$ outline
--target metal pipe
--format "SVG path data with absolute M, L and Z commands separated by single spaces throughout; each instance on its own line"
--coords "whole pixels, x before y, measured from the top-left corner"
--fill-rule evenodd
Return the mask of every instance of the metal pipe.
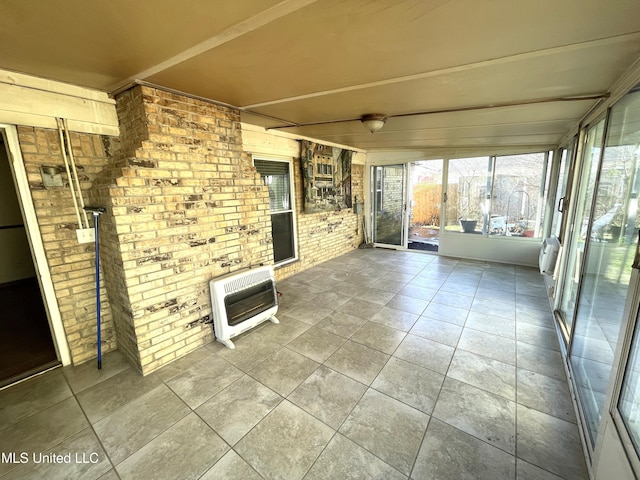
M 101 310 L 100 287 L 100 268 L 99 245 L 99 215 L 105 212 L 104 207 L 84 207 L 85 213 L 88 211 L 92 212 L 94 221 L 95 251 L 95 262 L 96 266 L 95 273 L 96 295 L 96 315 L 97 337 L 97 364 L 98 370 L 102 368 L 101 336 Z
M 62 121 L 64 127 L 65 137 L 67 142 L 69 158 L 73 172 L 79 199 L 80 208 L 82 209 L 82 213 L 85 221 L 85 225 L 82 225 L 82 228 L 90 228 L 90 226 L 86 212 L 84 209 L 85 206 L 80 185 L 76 166 L 72 149 L 67 122 L 67 120 L 63 118 Z
M 97 212 L 93 212 L 95 239 L 95 245 L 96 279 L 96 311 L 97 333 L 97 337 L 98 369 L 102 369 L 101 340 L 101 311 L 100 288 L 100 268 L 99 245 L 98 229 L 99 215 Z
M 69 185 L 72 195 L 73 202 L 78 222 L 79 228 L 83 228 L 82 219 L 80 215 L 76 195 L 74 190 L 73 181 L 66 153 L 66 146 L 64 138 L 62 126 L 62 122 L 60 118 L 56 118 L 57 123 L 60 142 L 60 146 L 68 179 L 69 179 Z

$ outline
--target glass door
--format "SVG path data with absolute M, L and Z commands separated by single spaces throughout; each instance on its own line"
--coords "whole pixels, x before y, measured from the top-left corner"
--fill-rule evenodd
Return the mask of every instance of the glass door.
M 600 155 L 604 132 L 605 120 L 603 119 L 588 129 L 585 140 L 584 157 L 579 179 L 577 183 L 578 188 L 572 225 L 572 230 L 570 231 L 568 243 L 565 243 L 566 253 L 564 259 L 565 263 L 564 276 L 558 309 L 561 329 L 566 343 L 568 343 L 572 332 L 579 287 L 582 274 L 582 267 L 586 244 L 588 239 L 589 221 L 591 217 L 595 183 L 598 170 Z
M 372 166 L 373 208 L 373 240 L 374 244 L 393 246 L 406 246 L 405 225 L 406 202 L 405 197 L 405 165 Z
M 616 379 L 610 387 L 602 414 L 603 418 L 599 427 L 600 431 L 596 445 L 592 466 L 593 478 L 600 479 L 637 479 L 640 475 L 640 277 L 640 253 L 637 247 L 631 268 L 630 280 L 622 323 L 619 333 L 620 337 L 613 362 Z
M 640 153 L 638 146 L 640 127 L 640 92 L 629 94 L 612 108 L 607 129 L 606 141 L 599 174 L 595 179 L 595 197 L 583 271 L 576 310 L 574 333 L 570 348 L 570 361 L 582 410 L 593 447 L 599 432 L 613 368 L 615 354 L 624 318 L 624 309 L 631 277 L 633 257 L 636 249 L 638 224 L 637 211 L 640 189 Z M 621 404 L 622 412 L 631 420 L 638 406 L 632 409 L 627 401 Z M 628 389 L 621 399 L 632 396 Z M 634 382 L 630 373 L 629 386 Z
M 410 181 L 408 225 L 408 249 L 437 252 L 439 247 L 440 239 L 442 189 L 443 169 L 443 159 L 436 160 L 420 161 L 410 164 Z
M 635 326 L 631 344 L 626 356 L 626 361 L 624 365 L 621 389 L 612 415 L 617 426 L 620 436 L 619 440 L 630 461 L 631 467 L 635 470 L 636 475 L 640 474 L 640 321 L 640 310 L 637 295 L 634 300 L 635 312 L 632 325 Z M 637 286 L 637 272 L 634 281 Z

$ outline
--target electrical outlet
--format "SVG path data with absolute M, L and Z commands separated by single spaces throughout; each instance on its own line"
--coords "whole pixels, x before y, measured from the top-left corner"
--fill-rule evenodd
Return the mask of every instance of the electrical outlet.
M 90 243 L 95 242 L 95 232 L 93 228 L 85 228 L 83 229 L 77 229 L 76 232 L 77 238 L 79 243 L 83 244 L 84 243 Z

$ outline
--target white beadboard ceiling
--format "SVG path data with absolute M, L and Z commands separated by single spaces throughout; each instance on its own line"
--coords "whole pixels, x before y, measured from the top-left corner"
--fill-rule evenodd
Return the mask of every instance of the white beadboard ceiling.
M 3 0 L 0 18 L 0 68 L 89 87 L 112 93 L 138 80 L 236 106 L 242 110 L 245 122 L 369 150 L 493 148 L 516 149 L 554 146 L 640 57 L 640 0 L 236 0 L 136 0 Z M 371 135 L 357 119 L 370 112 L 389 116 L 383 129 Z

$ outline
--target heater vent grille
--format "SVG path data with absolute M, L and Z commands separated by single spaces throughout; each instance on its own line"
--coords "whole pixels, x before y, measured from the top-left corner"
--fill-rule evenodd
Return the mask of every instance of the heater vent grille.
M 227 295 L 241 291 L 259 284 L 271 279 L 271 273 L 267 270 L 258 270 L 254 271 L 250 271 L 245 273 L 239 274 L 241 276 L 230 279 L 224 283 L 224 290 Z

